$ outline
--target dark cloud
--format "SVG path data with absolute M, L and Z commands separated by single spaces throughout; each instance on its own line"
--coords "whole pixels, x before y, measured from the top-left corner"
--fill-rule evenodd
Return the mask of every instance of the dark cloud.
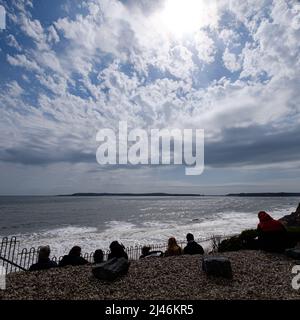
M 4 149 L 0 154 L 0 160 L 6 162 L 14 163 L 18 163 L 26 165 L 47 165 L 53 163 L 63 162 L 74 163 L 89 163 L 96 162 L 96 158 L 95 153 L 89 153 L 77 151 L 64 151 L 49 150 L 37 151 L 32 149 L 20 148 L 14 148 Z
M 225 167 L 232 166 L 269 164 L 290 161 L 295 161 L 300 159 L 300 128 L 295 129 L 283 132 L 278 132 L 274 129 L 255 126 L 247 128 L 232 128 L 223 130 L 222 141 L 207 143 L 205 147 L 205 164 L 214 167 Z
M 222 139 L 217 142 L 206 141 L 205 148 L 205 165 L 213 167 L 224 167 L 250 165 L 259 165 L 277 163 L 289 161 L 296 161 L 300 159 L 300 128 L 294 128 L 293 130 L 277 132 L 270 127 L 254 126 L 246 128 L 231 128 L 225 129 L 222 133 Z M 90 152 L 77 150 L 70 150 L 59 148 L 50 148 L 39 149 L 39 146 L 24 146 L 5 149 L 0 152 L 0 160 L 5 162 L 18 163 L 26 165 L 44 165 L 61 162 L 72 163 L 92 163 L 97 164 L 96 159 L 96 150 Z M 121 166 L 123 168 L 136 170 L 137 166 Z M 114 166 L 114 170 L 120 167 Z

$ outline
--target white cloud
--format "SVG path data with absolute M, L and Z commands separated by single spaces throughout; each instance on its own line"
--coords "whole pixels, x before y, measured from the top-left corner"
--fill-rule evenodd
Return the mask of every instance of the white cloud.
M 52 24 L 48 29 L 48 34 L 47 41 L 51 43 L 58 43 L 60 39 L 54 26 Z
M 9 46 L 14 48 L 19 51 L 22 51 L 22 48 L 21 47 L 14 36 L 15 35 L 9 34 L 7 37 L 7 43 Z
M 20 27 L 21 25 L 21 30 L 28 36 L 34 40 L 38 43 L 42 43 L 44 39 L 44 31 L 42 26 L 39 20 L 33 19 L 35 20 L 29 19 L 31 18 L 24 14 L 20 14 L 19 19 Z
M 20 97 L 20 96 L 24 91 L 24 90 L 19 84 L 17 81 L 13 81 L 11 82 L 7 85 L 8 89 L 8 94 L 14 97 Z
M 202 61 L 209 64 L 213 62 L 214 62 L 216 50 L 214 42 L 204 31 L 200 31 L 196 33 L 194 40 L 195 46 L 198 53 L 198 58 Z
M 22 67 L 31 71 L 41 71 L 41 70 L 37 63 L 34 61 L 29 60 L 24 54 L 18 54 L 14 56 L 7 54 L 7 60 L 11 65 L 16 66 Z
M 191 82 L 191 78 L 193 70 L 195 70 L 196 67 L 192 59 L 192 53 L 185 47 L 181 45 L 178 45 L 170 49 L 169 54 L 167 60 L 165 64 L 165 68 L 173 75 L 178 78 L 179 78 L 188 82 Z M 162 65 L 160 65 L 160 68 L 163 69 Z
M 133 4 L 127 6 L 114 0 L 88 2 L 89 13 L 86 17 L 79 13 L 74 19 L 68 17 L 59 19 L 45 31 L 40 21 L 25 16 L 20 21 L 23 32 L 37 43 L 36 48 L 26 50 L 24 54 L 7 55 L 7 62 L 31 72 L 39 84 L 36 88 L 38 109 L 23 99 L 24 89 L 16 82 L 9 84 L 9 95 L 0 97 L 1 104 L 6 106 L 0 111 L 3 142 L 8 140 L 11 148 L 20 149 L 24 145 L 34 149 L 35 153 L 53 157 L 57 154 L 69 156 L 75 154 L 95 152 L 95 134 L 101 126 L 116 126 L 119 119 L 126 120 L 132 125 L 143 126 L 205 127 L 209 141 L 217 141 L 223 139 L 223 133 L 226 128 L 260 126 L 282 129 L 299 125 L 299 45 L 300 41 L 299 24 L 299 9 L 280 1 L 273 6 L 267 5 L 268 1 L 253 1 L 253 7 L 245 2 L 233 1 L 232 13 L 237 19 L 236 23 L 223 26 L 221 20 L 219 25 L 221 44 L 217 43 L 207 30 L 200 30 L 188 39 L 179 40 L 171 37 L 156 23 L 152 13 L 147 15 L 140 7 Z M 214 81 L 208 81 L 200 88 L 193 85 L 193 76 L 202 75 L 203 65 L 217 67 L 209 72 L 216 77 Z M 239 80 L 227 78 L 218 72 L 223 62 L 228 71 L 242 71 Z M 238 30 L 241 24 L 248 30 L 247 43 L 241 51 L 235 50 L 244 40 Z M 62 52 L 58 53 L 53 49 L 59 41 Z M 272 19 L 267 19 L 265 7 L 270 9 Z M 45 93 L 45 88 L 51 91 L 51 96 Z M 78 158 L 78 162 L 87 160 Z
M 219 34 L 219 38 L 223 41 L 226 46 L 227 47 L 232 46 L 236 46 L 240 45 L 240 36 L 235 30 L 223 28 Z
M 299 65 L 299 58 L 300 47 L 299 49 L 300 34 L 297 30 L 297 21 L 299 21 L 300 15 L 299 5 L 291 1 L 278 0 L 269 6 L 268 1 L 254 2 L 250 7 L 246 2 L 233 5 L 232 9 L 238 19 L 242 21 L 249 30 L 251 35 L 254 39 L 254 43 L 247 43 L 243 51 L 243 59 L 244 61 L 242 77 L 251 76 L 255 77 L 265 71 L 270 76 L 278 77 L 290 74 L 294 75 L 295 66 Z M 270 18 L 266 18 L 266 11 L 270 8 Z
M 46 75 L 37 75 L 37 78 L 41 84 L 58 96 L 65 95 L 67 91 L 68 86 L 67 81 L 65 78 L 58 75 L 52 75 L 54 76 Z
M 228 70 L 232 72 L 239 71 L 241 67 L 241 64 L 240 59 L 236 54 L 232 53 L 226 48 L 223 54 L 223 61 L 225 66 Z

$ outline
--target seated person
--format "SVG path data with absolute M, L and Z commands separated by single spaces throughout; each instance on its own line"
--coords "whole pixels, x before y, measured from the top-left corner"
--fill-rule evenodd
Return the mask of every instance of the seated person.
M 74 266 L 76 266 L 88 264 L 88 261 L 82 257 L 81 256 L 81 248 L 78 246 L 74 246 L 70 251 L 68 255 L 65 255 L 59 263 L 60 268 L 61 267 L 69 265 Z
M 184 254 L 188 254 L 192 255 L 197 254 L 204 254 L 204 251 L 201 245 L 194 241 L 194 237 L 193 234 L 189 233 L 186 236 L 187 242 L 188 242 L 185 248 L 184 249 Z
M 57 263 L 54 261 L 50 260 L 49 255 L 50 257 L 50 247 L 48 246 L 42 246 L 44 247 L 40 247 L 38 255 L 38 262 L 30 266 L 29 271 L 33 271 L 44 270 L 52 268 L 57 267 Z
M 128 260 L 128 256 L 126 252 L 125 251 L 125 247 L 117 241 L 113 241 L 110 245 L 110 252 L 108 256 L 108 260 L 112 259 L 113 258 L 119 258 L 123 257 Z
M 151 257 L 156 256 L 154 257 L 159 257 L 163 255 L 163 252 L 161 251 L 151 251 L 150 252 L 151 248 L 150 246 L 144 246 L 142 249 L 142 256 L 141 254 L 140 259 L 147 257 Z
M 101 249 L 97 249 L 97 251 L 96 249 L 93 256 L 94 262 L 95 264 L 102 263 L 104 259 L 104 255 L 102 250 Z
M 176 239 L 174 237 L 170 237 L 168 241 L 168 245 L 167 249 L 165 253 L 165 256 L 169 256 L 180 255 L 182 254 L 182 249 L 177 243 Z
M 267 213 L 264 211 L 260 211 L 258 214 L 259 221 L 260 221 L 257 228 L 258 232 L 258 238 L 259 248 L 266 251 L 275 252 L 283 252 L 287 245 L 288 241 L 288 237 L 287 232 L 284 226 L 281 222 L 274 219 Z

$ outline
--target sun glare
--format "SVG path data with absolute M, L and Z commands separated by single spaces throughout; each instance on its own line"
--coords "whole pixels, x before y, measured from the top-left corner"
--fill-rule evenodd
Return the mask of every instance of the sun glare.
M 213 21 L 216 11 L 215 0 L 166 0 L 165 5 L 160 15 L 160 18 L 162 22 L 168 30 L 170 32 L 176 36 L 181 36 L 185 34 L 192 33 L 196 31 L 200 28 L 209 24 Z

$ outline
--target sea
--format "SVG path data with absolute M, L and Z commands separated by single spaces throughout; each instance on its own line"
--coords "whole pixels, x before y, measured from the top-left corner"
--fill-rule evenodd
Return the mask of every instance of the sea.
M 93 197 L 47 196 L 1 196 L 0 201 L 0 238 L 15 236 L 20 240 L 20 246 L 26 248 L 50 245 L 52 254 L 60 256 L 67 253 L 73 245 L 81 246 L 83 252 L 92 252 L 98 248 L 107 249 L 112 240 L 118 240 L 126 246 L 132 246 L 148 244 L 161 244 L 166 243 L 169 237 L 173 236 L 182 241 L 188 232 L 194 233 L 195 238 L 206 238 L 217 235 L 224 235 L 235 234 L 249 228 L 256 228 L 258 222 L 257 213 L 261 210 L 267 211 L 275 218 L 279 218 L 294 211 L 300 201 L 300 197 L 248 197 L 214 196 L 109 196 Z

